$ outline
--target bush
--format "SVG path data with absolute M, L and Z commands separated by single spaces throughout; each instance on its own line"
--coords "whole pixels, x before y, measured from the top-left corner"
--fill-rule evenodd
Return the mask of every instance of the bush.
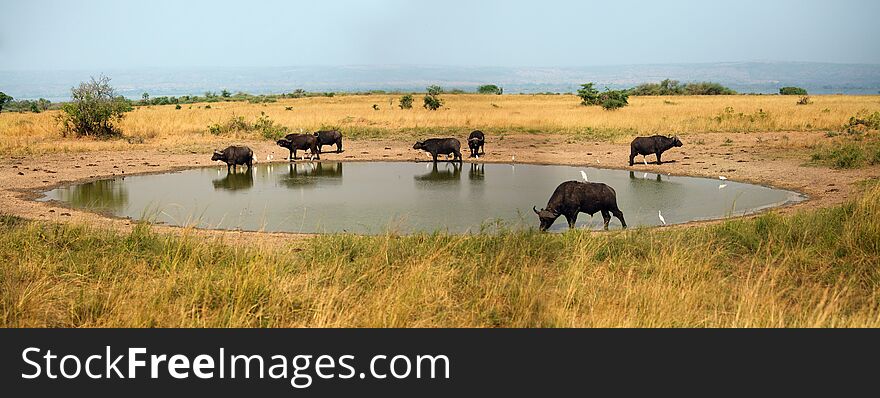
M 657 96 L 680 95 L 733 95 L 737 92 L 718 83 L 708 82 L 699 82 L 682 84 L 675 80 L 666 79 L 658 83 L 648 83 L 639 85 L 629 90 L 628 93 L 635 96 Z
M 478 87 L 477 92 L 481 94 L 492 94 L 501 95 L 503 92 L 503 88 L 500 87 L 496 85 L 490 84 L 488 85 L 482 85 Z
M 62 112 L 58 117 L 65 136 L 68 132 L 72 132 L 79 136 L 91 136 L 104 138 L 121 135 L 121 132 L 114 125 L 124 117 L 124 113 L 133 110 L 130 102 L 121 96 L 117 96 L 114 89 L 109 85 L 110 79 L 104 75 L 97 79 L 93 78 L 88 82 L 81 83 L 78 87 L 72 88 L 71 93 L 72 100 L 61 106 Z
M 2 92 L 0 92 L 0 111 L 1 113 L 4 106 L 5 105 L 13 100 L 13 97 L 10 96 Z
M 586 106 L 599 104 L 599 92 L 593 87 L 595 83 L 589 82 L 591 83 L 582 84 L 581 86 L 582 88 L 578 90 L 577 94 L 582 100 L 581 104 Z
M 809 93 L 805 89 L 797 87 L 783 87 L 779 89 L 779 94 L 782 95 L 796 95 L 805 96 Z
M 850 133 L 857 133 L 862 131 L 860 130 L 880 130 L 880 111 L 869 114 L 866 112 L 861 112 L 855 116 L 851 117 L 844 126 L 844 130 Z
M 601 106 L 606 110 L 615 110 L 624 107 L 628 105 L 628 92 L 621 90 L 607 90 L 599 95 L 599 101 Z
M 399 103 L 400 101 L 399 107 L 402 109 L 410 109 L 412 108 L 413 100 L 414 100 L 412 95 L 405 95 L 400 98 Z
M 809 96 L 804 96 L 798 100 L 796 104 L 799 105 L 807 105 L 812 103 Z
M 428 87 L 427 88 L 427 93 L 423 99 L 424 103 L 424 108 L 434 111 L 442 107 L 444 101 L 438 96 L 444 92 L 440 86 L 433 85 Z

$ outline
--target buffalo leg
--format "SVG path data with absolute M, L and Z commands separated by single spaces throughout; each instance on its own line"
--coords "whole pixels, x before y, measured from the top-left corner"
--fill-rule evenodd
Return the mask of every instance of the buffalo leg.
M 604 225 L 603 226 L 604 230 L 608 230 L 610 221 L 611 219 L 611 215 L 609 211 L 607 210 L 601 210 L 601 213 L 604 221 Z
M 656 155 L 657 159 L 657 163 L 658 165 L 662 164 L 661 159 L 661 153 L 659 152 L 658 151 Z
M 459 163 L 462 163 L 463 161 L 462 156 L 460 151 L 456 150 L 454 153 L 453 161 L 455 161 L 457 159 Z
M 622 223 L 622 226 L 625 230 L 627 227 L 624 217 L 623 212 L 618 209 L 614 210 L 612 210 L 612 214 Z
M 568 223 L 570 229 L 575 229 L 575 226 L 577 218 L 577 214 L 571 215 L 566 215 L 568 214 L 564 215 Z
M 438 153 L 434 152 L 431 153 L 433 161 L 436 165 L 437 161 Z
M 629 165 L 632 166 L 634 165 L 634 159 L 636 155 L 636 153 L 635 152 L 631 152 L 629 159 Z
M 294 159 L 294 153 L 292 149 L 289 149 L 289 154 L 288 159 L 289 161 L 293 161 Z
M 343 152 L 342 145 L 342 140 L 341 138 L 337 140 L 336 145 L 337 149 L 337 153 L 341 153 Z

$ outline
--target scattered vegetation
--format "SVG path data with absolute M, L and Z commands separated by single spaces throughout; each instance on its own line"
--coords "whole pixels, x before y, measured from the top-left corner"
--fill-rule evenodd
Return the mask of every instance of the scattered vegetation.
M 808 94 L 807 90 L 799 87 L 783 87 L 779 89 L 779 94 L 782 95 L 790 95 L 807 96 Z
M 435 85 L 431 85 L 433 86 L 427 87 L 427 92 L 424 98 L 424 108 L 428 109 L 433 111 L 438 109 L 443 106 L 443 102 L 439 95 L 443 93 L 442 87 Z
M 577 93 L 578 97 L 581 98 L 581 105 L 587 106 L 598 105 L 602 106 L 606 110 L 614 110 L 628 105 L 628 92 L 625 90 L 611 90 L 607 88 L 604 92 L 600 92 L 594 88 L 594 83 L 590 83 L 582 84 Z
M 239 135 L 256 134 L 263 139 L 275 140 L 279 139 L 292 132 L 288 127 L 279 125 L 268 117 L 265 113 L 261 113 L 261 115 L 252 123 L 247 122 L 243 116 L 234 116 L 223 123 L 216 123 L 209 125 L 207 129 L 210 134 L 221 136 L 234 136 Z
M 718 83 L 706 82 L 681 83 L 676 80 L 665 79 L 659 83 L 645 83 L 628 90 L 629 94 L 635 96 L 659 96 L 682 95 L 731 95 L 738 94 L 733 90 L 728 88 Z
M 488 84 L 490 85 L 482 85 L 478 87 L 477 92 L 481 94 L 492 94 L 499 95 L 503 94 L 503 88 L 493 84 Z
M 809 96 L 803 96 L 798 100 L 796 104 L 799 105 L 808 105 L 812 103 L 812 102 Z
M 4 107 L 5 105 L 13 100 L 13 97 L 10 96 L 2 92 L 0 92 L 0 112 L 1 114 Z
M 93 78 L 88 82 L 84 82 L 71 90 L 72 100 L 61 106 L 62 113 L 58 115 L 58 121 L 61 125 L 65 136 L 69 133 L 73 133 L 77 136 L 91 136 L 101 138 L 106 138 L 121 135 L 121 131 L 116 127 L 117 123 L 123 119 L 125 113 L 132 110 L 131 105 L 128 100 L 116 95 L 115 91 L 109 84 L 110 78 L 101 75 L 98 79 Z
M 399 105 L 400 109 L 411 109 L 412 107 L 413 101 L 414 99 L 412 95 L 408 94 L 402 96 L 399 101 Z

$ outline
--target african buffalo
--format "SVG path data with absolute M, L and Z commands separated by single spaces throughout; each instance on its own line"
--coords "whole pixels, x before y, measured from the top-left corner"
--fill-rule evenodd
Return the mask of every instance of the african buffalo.
M 485 154 L 484 146 L 485 142 L 485 137 L 482 131 L 477 130 L 472 132 L 471 132 L 468 138 L 468 145 L 471 152 L 470 157 L 477 157 L 481 154 Z
M 321 153 L 322 151 L 322 147 L 326 145 L 336 145 L 336 152 L 339 153 L 343 152 L 342 145 L 342 135 L 339 131 L 333 130 L 322 130 L 314 133 L 314 135 L 317 139 L 317 144 L 318 152 Z
M 545 231 L 549 229 L 557 218 L 562 214 L 567 220 L 570 228 L 574 228 L 579 213 L 583 212 L 592 215 L 600 211 L 604 220 L 604 229 L 608 230 L 608 225 L 611 219 L 611 213 L 622 222 L 623 229 L 627 227 L 622 211 L 618 208 L 616 200 L 616 193 L 613 188 L 603 183 L 595 183 L 575 181 L 566 181 L 559 185 L 550 198 L 546 207 L 540 211 L 533 207 L 533 211 L 540 217 L 540 230 Z
M 657 165 L 661 164 L 661 154 L 672 147 L 679 147 L 683 146 L 682 142 L 676 137 L 667 137 L 659 135 L 655 135 L 650 137 L 636 137 L 631 143 L 631 151 L 629 159 L 629 165 L 633 167 L 633 160 L 637 154 L 645 156 L 651 154 L 656 154 L 657 160 Z
M 245 146 L 230 146 L 222 151 L 218 150 L 214 150 L 212 158 L 212 161 L 222 161 L 226 163 L 228 172 L 231 170 L 235 170 L 237 165 L 247 165 L 249 170 L 252 166 L 253 160 L 253 151 L 249 148 Z
M 312 154 L 316 159 L 320 160 L 319 152 L 317 144 L 318 140 L 316 136 L 309 134 L 289 134 L 276 142 L 278 146 L 289 149 L 289 160 L 293 162 L 296 158 L 296 150 L 310 150 Z
M 460 151 L 461 146 L 459 140 L 455 138 L 433 138 L 422 141 L 419 141 L 414 144 L 413 149 L 422 150 L 431 154 L 434 162 L 436 163 L 438 154 L 442 154 L 446 155 L 453 154 L 454 156 L 453 161 L 458 160 L 460 164 L 462 161 L 462 157 Z

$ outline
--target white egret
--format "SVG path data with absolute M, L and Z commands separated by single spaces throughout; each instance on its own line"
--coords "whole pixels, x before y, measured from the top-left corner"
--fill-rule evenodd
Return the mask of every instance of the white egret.
M 515 155 L 512 155 L 512 162 L 515 162 Z
M 727 180 L 727 177 L 723 176 L 719 176 L 719 179 L 722 180 Z
M 667 224 L 660 210 L 658 210 L 658 216 L 661 222 L 665 225 Z
M 585 172 L 586 171 L 581 170 L 580 172 L 585 182 L 589 182 L 587 175 Z

